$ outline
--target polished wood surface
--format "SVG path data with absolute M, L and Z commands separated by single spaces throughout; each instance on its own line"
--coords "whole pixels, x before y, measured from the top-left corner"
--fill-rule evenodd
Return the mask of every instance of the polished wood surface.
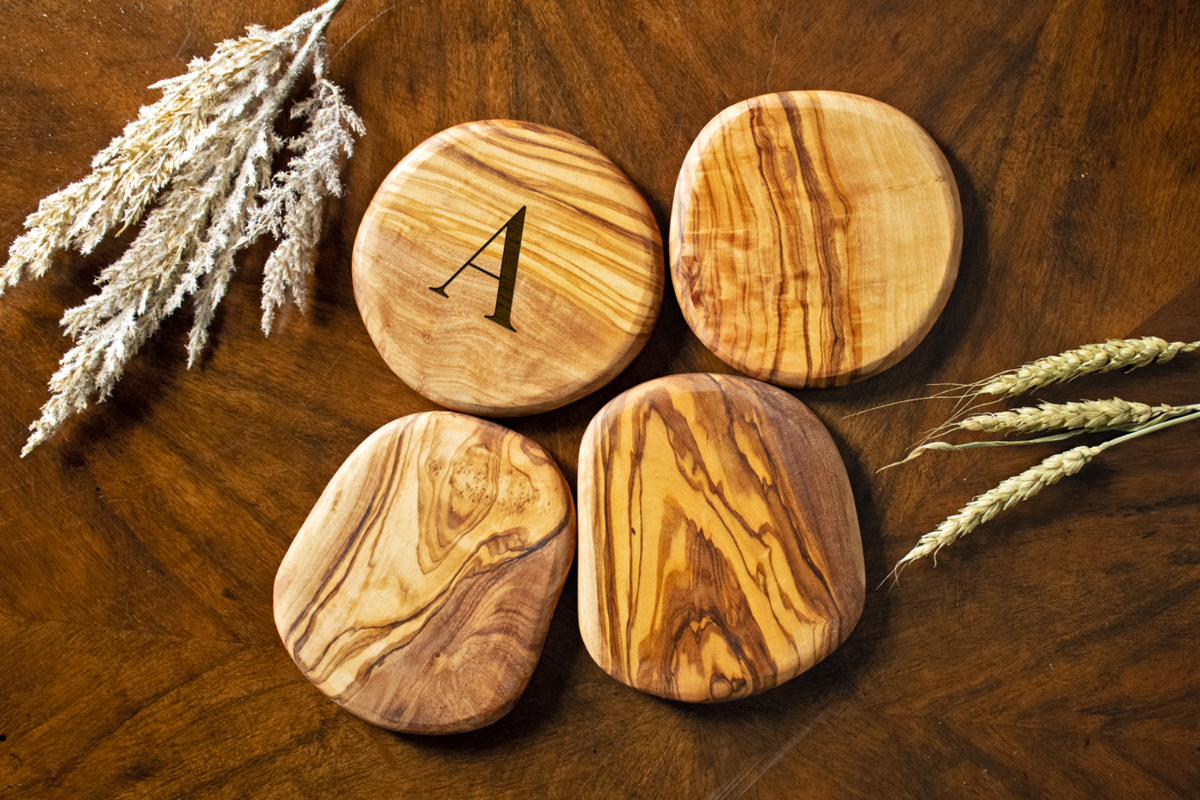
M 380 186 L 358 229 L 353 260 L 355 294 L 365 325 L 385 361 L 408 385 L 424 396 L 459 411 L 504 416 L 531 414 L 556 408 L 591 393 L 622 371 L 644 346 L 660 310 L 663 287 L 662 242 L 655 220 L 640 193 L 608 158 L 577 137 L 543 126 L 508 119 L 466 123 L 436 134 L 406 155 Z
M 724 361 L 748 375 L 783 386 L 816 388 L 843 385 L 879 373 L 907 355 L 930 330 L 945 305 L 957 275 L 962 241 L 961 205 L 953 173 L 935 142 L 907 115 L 879 101 L 840 91 L 779 92 L 745 100 L 722 111 L 700 131 L 684 160 L 675 190 L 669 236 L 672 283 L 685 319 L 701 341 Z
M 691 702 L 722 702 L 747 697 L 788 681 L 829 655 L 851 633 L 863 609 L 865 584 L 862 547 L 851 488 L 840 456 L 825 427 L 802 403 L 780 389 L 752 379 L 709 374 L 687 374 L 656 379 L 630 389 L 608 403 L 587 427 L 579 454 L 579 619 L 583 642 L 600 668 L 621 682 L 660 697 Z
M 301 671 L 323 692 L 352 713 L 387 729 L 414 733 L 443 734 L 477 729 L 496 721 L 511 709 L 531 677 L 575 552 L 575 516 L 570 490 L 553 460 L 537 443 L 493 423 L 460 414 L 427 411 L 389 423 L 366 439 L 337 471 L 288 549 L 274 583 L 274 616 L 281 638 Z
M 970 498 L 1056 451 L 1054 447 L 934 454 L 878 474 L 950 408 L 921 402 L 850 417 L 850 413 L 923 394 L 928 383 L 975 380 L 1035 357 L 1119 335 L 1200 340 L 1200 137 L 1200 7 L 1190 2 L 1023 2 L 597 3 L 349 0 L 330 26 L 331 73 L 368 125 L 344 174 L 346 193 L 329 207 L 307 313 L 284 311 L 268 339 L 259 332 L 263 246 L 246 252 L 217 313 L 208 354 L 186 370 L 187 314 L 173 316 L 130 364 L 110 399 L 80 415 L 24 461 L 17 456 L 67 342 L 57 320 L 93 292 L 92 279 L 124 250 L 130 231 L 86 257 L 63 255 L 44 278 L 7 291 L 0 310 L 0 796 L 205 798 L 673 798 L 1195 797 L 1200 783 L 1200 498 L 1200 429 L 1188 424 L 1111 449 L 1076 474 L 905 572 L 898 587 L 875 590 L 899 557 Z M 355 303 L 351 264 L 353 238 L 376 189 L 405 154 L 437 132 L 474 119 L 524 119 L 581 137 L 609 157 L 643 194 L 665 234 L 678 172 L 695 137 L 721 109 L 764 93 L 815 88 L 875 97 L 916 120 L 948 157 L 963 202 L 963 260 L 947 306 L 922 344 L 892 369 L 845 388 L 794 392 L 830 430 L 854 487 L 869 591 L 855 632 L 823 662 L 780 687 L 734 703 L 690 706 L 627 689 L 595 665 L 579 636 L 575 576 L 569 577 L 531 682 L 510 714 L 482 730 L 440 738 L 388 733 L 341 710 L 301 674 L 281 643 L 272 618 L 272 583 L 286 551 L 338 467 L 375 429 L 433 404 L 407 389 L 376 352 Z M 160 93 L 145 88 L 254 22 L 279 28 L 310 5 L 296 0 L 144 1 L 3 5 L 0 57 L 0 243 L 10 243 L 42 197 L 87 173 L 90 158 Z M 574 486 L 581 435 L 600 407 L 631 386 L 672 373 L 731 371 L 692 335 L 670 290 L 645 349 L 605 388 L 554 411 L 502 423 L 545 447 Z M 1156 367 L 1080 381 L 1043 394 L 1045 401 L 1094 397 L 1179 405 L 1200 399 L 1200 359 L 1194 353 Z

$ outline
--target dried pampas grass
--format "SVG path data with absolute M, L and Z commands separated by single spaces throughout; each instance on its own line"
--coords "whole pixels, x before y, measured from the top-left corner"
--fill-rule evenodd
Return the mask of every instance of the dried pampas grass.
M 244 37 L 219 44 L 210 58 L 193 60 L 186 74 L 153 85 L 165 93 L 95 157 L 91 175 L 44 199 L 26 221 L 27 232 L 11 244 L 8 261 L 0 270 L 0 293 L 26 277 L 40 277 L 49 268 L 54 252 L 73 248 L 87 255 L 113 228 L 137 223 L 152 201 L 157 201 L 128 250 L 97 279 L 101 291 L 64 315 L 63 326 L 75 342 L 50 382 L 51 394 L 21 456 L 51 437 L 71 414 L 85 410 L 91 398 L 105 400 L 129 360 L 166 317 L 191 296 L 196 315 L 188 344 L 189 367 L 203 349 L 215 309 L 226 290 L 237 252 L 267 232 L 280 238 L 264 276 L 263 330 L 269 332 L 275 311 L 288 295 L 303 304 L 306 276 L 311 270 L 325 196 L 341 194 L 337 161 L 352 150 L 352 134 L 364 132 L 361 121 L 343 100 L 340 89 L 326 79 L 325 30 L 344 0 L 331 0 L 276 32 L 252 25 Z M 310 98 L 292 111 L 308 123 L 304 133 L 286 145 L 295 153 L 286 171 L 272 177 L 271 160 L 285 143 L 274 133 L 274 123 L 299 78 L 311 69 L 315 78 Z

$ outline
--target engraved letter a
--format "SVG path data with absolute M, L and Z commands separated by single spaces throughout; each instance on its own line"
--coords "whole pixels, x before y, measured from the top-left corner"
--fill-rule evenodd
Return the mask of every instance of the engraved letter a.
M 526 209 L 523 207 L 502 226 L 441 286 L 428 288 L 445 297 L 449 297 L 445 290 L 467 267 L 471 267 L 499 281 L 495 310 L 492 314 L 484 317 L 514 332 L 510 319 Z M 503 231 L 507 231 L 505 235 L 500 274 L 496 275 L 476 265 L 473 260 L 481 254 Z

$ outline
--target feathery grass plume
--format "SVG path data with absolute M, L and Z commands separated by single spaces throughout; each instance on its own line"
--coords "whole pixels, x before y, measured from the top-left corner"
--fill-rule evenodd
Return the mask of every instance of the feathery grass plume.
M 322 204 L 313 200 L 341 193 L 338 165 L 340 152 L 351 155 L 353 143 L 352 133 L 362 134 L 364 129 L 361 121 L 344 101 L 340 88 L 324 78 L 319 68 L 311 98 L 292 109 L 292 118 L 305 118 L 310 122 L 307 131 L 288 146 L 299 154 L 290 161 L 288 169 L 263 194 L 263 205 L 254 210 L 245 236 L 251 240 L 266 230 L 282 240 L 266 262 L 264 273 L 262 331 L 268 335 L 273 323 L 275 311 L 284 301 L 285 293 L 290 292 L 296 303 L 303 307 L 306 301 L 305 279 L 311 273 L 314 251 L 320 233 Z
M 908 564 L 938 551 L 1016 503 L 1034 496 L 1044 488 L 1078 472 L 1097 455 L 1114 445 L 1184 422 L 1200 420 L 1200 409 L 1184 415 L 1159 419 L 1143 425 L 1130 432 L 1096 446 L 1082 446 L 1048 457 L 1039 464 L 1015 476 L 1002 481 L 998 486 L 978 496 L 955 514 L 947 518 L 933 531 L 922 536 L 915 547 L 897 562 L 889 576 L 895 579 Z
M 186 74 L 153 84 L 165 93 L 95 157 L 91 175 L 44 199 L 26 221 L 27 232 L 11 244 L 8 262 L 0 269 L 0 294 L 26 276 L 39 277 L 48 269 L 55 251 L 72 248 L 88 254 L 113 227 L 134 224 L 158 197 L 129 250 L 96 279 L 101 291 L 64 315 L 63 324 L 75 343 L 50 381 L 52 395 L 35 424 L 22 456 L 53 435 L 70 415 L 86 409 L 92 396 L 103 402 L 124 370 L 125 363 L 188 296 L 193 296 L 196 318 L 188 343 L 189 367 L 202 350 L 213 314 L 228 285 L 235 253 L 266 232 L 282 237 L 264 280 L 264 330 L 287 290 L 300 303 L 320 227 L 320 206 L 324 196 L 341 192 L 336 168 L 340 153 L 350 154 L 352 133 L 363 133 L 362 122 L 343 101 L 340 90 L 325 78 L 325 30 L 345 0 L 330 0 L 277 32 L 251 25 L 244 37 L 219 44 L 210 58 L 193 60 Z M 308 130 L 289 146 L 299 153 L 286 172 L 272 180 L 270 165 L 282 142 L 272 128 L 296 81 L 311 67 L 316 78 L 312 97 L 293 113 L 307 119 Z

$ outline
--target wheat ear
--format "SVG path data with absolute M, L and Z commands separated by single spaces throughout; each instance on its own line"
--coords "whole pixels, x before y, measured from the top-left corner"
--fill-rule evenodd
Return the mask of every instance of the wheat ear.
M 972 416 L 955 424 L 956 429 L 986 433 L 1022 433 L 1061 429 L 1113 427 L 1131 424 L 1141 425 L 1159 417 L 1174 416 L 1200 408 L 1195 406 L 1174 407 L 1170 405 L 1151 406 L 1141 402 L 1130 402 L 1115 397 L 1110 400 L 1088 400 L 1059 404 L 1044 402 L 1035 407 L 1027 407 Z
M 1188 353 L 1200 349 L 1200 342 L 1169 342 L 1159 337 L 1150 336 L 1134 339 L 1113 339 L 1101 344 L 1090 344 L 1055 355 L 1041 358 L 1012 369 L 998 373 L 971 384 L 942 384 L 949 387 L 933 395 L 928 399 L 953 399 L 957 401 L 948 421 L 926 433 L 917 445 L 921 445 L 954 428 L 957 422 L 976 410 L 998 400 L 1023 394 L 1038 388 L 1058 383 L 1065 383 L 1090 374 L 1099 374 L 1120 369 L 1135 369 L 1154 363 L 1166 363 L 1180 353 Z
M 907 565 L 921 558 L 933 554 L 1016 503 L 1034 496 L 1044 488 L 1078 472 L 1097 455 L 1115 445 L 1176 424 L 1200 419 L 1200 410 L 1186 415 L 1174 417 L 1139 429 L 1095 446 L 1080 446 L 1047 458 L 1037 465 L 1001 482 L 998 486 L 978 496 L 955 514 L 947 518 L 933 531 L 922 536 L 915 547 L 897 562 L 889 577 L 896 578 Z
M 1055 355 L 1038 359 L 1011 370 L 1001 372 L 970 384 L 944 383 L 931 385 L 942 389 L 925 397 L 911 398 L 868 408 L 846 415 L 850 417 L 900 404 L 937 399 L 956 400 L 949 419 L 941 425 L 927 432 L 918 444 L 922 444 L 951 429 L 972 411 L 1004 398 L 1019 395 L 1043 386 L 1067 382 L 1086 375 L 1103 373 L 1122 368 L 1134 369 L 1154 363 L 1165 363 L 1180 353 L 1188 353 L 1200 349 L 1200 341 L 1169 343 L 1158 337 L 1144 337 L 1137 339 L 1111 339 L 1102 344 L 1090 344 Z
M 936 441 L 919 445 L 904 459 L 881 469 L 885 469 L 913 460 L 926 451 L 955 451 L 985 447 L 1020 445 L 1061 440 L 1083 432 L 1105 433 L 1121 431 L 1126 432 L 1167 419 L 1200 410 L 1200 405 L 1171 406 L 1166 404 L 1156 406 L 1114 398 L 1110 400 L 1089 400 L 1058 404 L 1044 402 L 1037 406 L 975 415 L 943 426 L 946 432 L 961 430 L 990 434 L 1029 433 L 1052 430 L 1065 430 L 1073 433 L 1021 440 L 981 441 L 958 444 Z
M 1158 337 L 1110 340 L 1103 344 L 1091 344 L 1056 355 L 1039 359 L 1012 370 L 1003 372 L 972 385 L 980 393 L 1000 398 L 1016 396 L 1037 388 L 1057 383 L 1067 382 L 1086 375 L 1103 373 L 1124 368 L 1134 369 L 1154 363 L 1165 363 L 1181 352 L 1187 353 L 1200 349 L 1200 341 L 1188 343 L 1180 342 L 1169 343 Z

